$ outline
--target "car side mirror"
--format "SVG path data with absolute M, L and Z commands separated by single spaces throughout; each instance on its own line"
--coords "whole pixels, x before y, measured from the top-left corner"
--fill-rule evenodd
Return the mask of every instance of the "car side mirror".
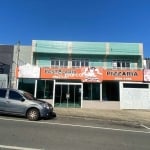
M 21 100 L 23 102 L 26 100 L 22 97 Z

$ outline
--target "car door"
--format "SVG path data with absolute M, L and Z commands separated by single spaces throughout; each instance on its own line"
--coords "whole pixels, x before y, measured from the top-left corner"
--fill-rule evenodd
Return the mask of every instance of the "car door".
M 26 106 L 25 100 L 23 100 L 23 96 L 18 92 L 13 90 L 9 90 L 8 96 L 6 100 L 6 104 L 7 106 L 5 110 L 6 111 L 10 113 L 19 114 L 25 114 Z
M 4 111 L 4 110 L 6 106 L 6 97 L 7 89 L 0 89 L 0 111 Z

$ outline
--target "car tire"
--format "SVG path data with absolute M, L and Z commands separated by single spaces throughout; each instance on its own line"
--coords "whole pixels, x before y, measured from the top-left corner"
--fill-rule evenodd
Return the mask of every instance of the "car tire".
M 39 120 L 40 116 L 38 109 L 34 108 L 30 109 L 29 109 L 27 113 L 27 116 L 28 120 L 32 121 L 36 121 Z

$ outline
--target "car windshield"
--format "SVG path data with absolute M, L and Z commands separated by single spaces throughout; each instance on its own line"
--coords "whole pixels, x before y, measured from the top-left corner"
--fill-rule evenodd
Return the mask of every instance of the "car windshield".
M 31 100 L 36 100 L 36 98 L 33 98 L 35 97 L 31 94 L 27 92 L 24 92 L 23 95 L 26 99 Z

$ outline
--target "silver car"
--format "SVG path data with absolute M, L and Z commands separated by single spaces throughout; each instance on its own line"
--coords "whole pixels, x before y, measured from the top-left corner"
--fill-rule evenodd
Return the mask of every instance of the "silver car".
M 0 88 L 0 113 L 16 115 L 20 116 L 24 116 L 30 120 L 33 121 L 39 120 L 41 118 L 50 118 L 53 113 L 53 109 L 52 105 L 44 101 L 38 100 L 33 97 L 30 93 L 20 90 L 5 88 Z

